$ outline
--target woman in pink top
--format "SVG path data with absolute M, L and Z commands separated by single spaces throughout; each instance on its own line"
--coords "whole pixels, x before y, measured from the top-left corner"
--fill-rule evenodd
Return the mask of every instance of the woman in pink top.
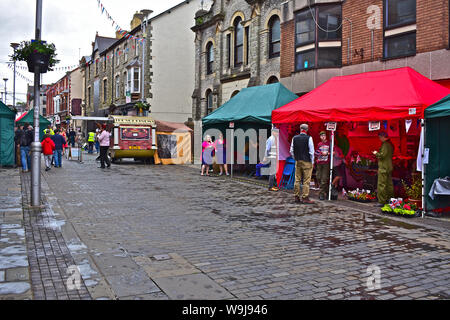
M 108 156 L 108 151 L 110 143 L 110 137 L 111 133 L 106 130 L 106 126 L 104 123 L 102 126 L 102 130 L 99 136 L 98 135 L 98 140 L 100 144 L 100 157 L 101 167 L 99 168 L 105 168 L 105 161 L 107 165 L 107 168 L 110 168 L 111 164 L 111 163 Z
M 226 161 L 226 148 L 225 150 L 226 142 L 222 133 L 221 134 L 220 132 L 219 137 L 215 142 L 216 158 L 216 160 L 219 166 L 220 171 L 219 175 L 223 175 L 223 170 L 227 176 L 229 175 L 227 166 Z
M 208 169 L 209 169 L 209 165 L 212 164 L 214 153 L 215 148 L 210 136 L 208 134 L 205 138 L 205 140 L 202 144 L 202 154 L 201 159 L 202 157 L 202 164 L 201 173 L 202 177 L 204 174 L 205 168 L 206 170 L 206 176 L 209 176 Z

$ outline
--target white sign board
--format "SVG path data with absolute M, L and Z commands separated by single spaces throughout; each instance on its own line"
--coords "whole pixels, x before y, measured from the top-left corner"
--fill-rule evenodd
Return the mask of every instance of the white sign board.
M 337 123 L 335 122 L 328 122 L 327 125 L 327 130 L 330 131 L 336 131 Z

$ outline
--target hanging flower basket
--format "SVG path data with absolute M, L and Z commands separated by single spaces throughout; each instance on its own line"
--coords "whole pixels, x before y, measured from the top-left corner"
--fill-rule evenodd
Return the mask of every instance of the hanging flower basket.
M 27 62 L 28 68 L 30 72 L 35 72 L 35 67 L 39 67 L 39 73 L 45 73 L 52 70 L 51 68 L 59 62 L 59 60 L 56 60 L 56 49 L 54 44 L 47 44 L 45 41 L 39 40 L 37 41 L 22 41 L 18 48 L 14 51 L 13 55 L 10 56 L 13 61 L 23 61 Z
M 34 53 L 29 56 L 29 59 L 25 62 L 27 62 L 29 72 L 34 73 L 35 71 L 35 67 L 39 67 L 39 72 L 41 73 L 45 73 L 48 71 L 50 56 L 51 55 L 39 53 Z

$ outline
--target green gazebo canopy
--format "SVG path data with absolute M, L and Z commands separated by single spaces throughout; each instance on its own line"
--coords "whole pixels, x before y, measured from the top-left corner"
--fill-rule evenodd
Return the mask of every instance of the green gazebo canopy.
M 426 176 L 426 193 L 425 195 L 427 210 L 441 209 L 450 207 L 450 196 L 439 196 L 432 200 L 428 194 L 432 186 L 435 179 L 450 176 L 450 149 L 448 146 L 448 138 L 450 135 L 450 94 L 448 96 L 425 109 L 426 129 L 425 147 L 429 149 L 429 162 L 426 166 L 425 172 Z
M 33 125 L 34 121 L 34 109 L 32 109 L 28 111 L 26 115 L 21 118 L 21 119 L 17 121 L 17 124 L 24 125 L 22 124 L 28 123 L 31 125 Z M 39 117 L 39 123 L 43 130 L 44 128 L 43 126 L 47 127 L 47 126 L 51 124 L 52 123 L 41 115 Z
M 15 150 L 14 143 L 14 121 L 16 113 L 7 107 L 4 103 L 0 101 L 0 166 L 10 166 L 14 165 Z
M 298 98 L 299 97 L 290 91 L 280 83 L 251 87 L 242 89 L 239 93 L 213 112 L 202 119 L 203 126 L 211 127 L 215 124 L 222 124 L 232 122 L 258 123 L 265 125 L 271 125 L 271 119 L 272 111 Z
M 26 123 L 31 124 L 29 125 L 33 126 L 34 120 L 34 109 L 30 109 L 25 116 L 24 116 L 17 121 L 16 122 L 17 124 L 22 125 Z M 51 125 L 51 122 L 45 118 L 41 115 L 39 117 L 39 124 L 40 128 L 39 137 L 42 142 L 42 140 L 44 135 L 44 131 L 43 130 L 47 128 L 48 125 Z

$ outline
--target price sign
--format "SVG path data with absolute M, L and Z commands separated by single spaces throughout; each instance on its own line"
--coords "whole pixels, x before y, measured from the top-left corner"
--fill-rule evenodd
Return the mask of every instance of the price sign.
M 335 122 L 328 122 L 327 125 L 327 130 L 330 131 L 336 131 L 337 123 Z

